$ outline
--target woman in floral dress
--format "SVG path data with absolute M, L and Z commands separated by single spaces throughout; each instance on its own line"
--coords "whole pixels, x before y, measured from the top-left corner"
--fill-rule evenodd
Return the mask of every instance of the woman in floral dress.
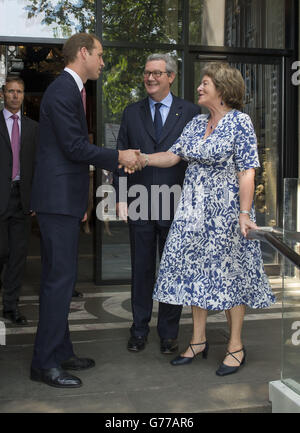
M 181 158 L 188 162 L 183 188 L 176 214 L 168 235 L 153 296 L 159 302 L 191 306 L 193 319 L 193 335 L 187 350 L 171 362 L 172 365 L 182 365 L 190 363 L 200 352 L 205 359 L 208 352 L 208 343 L 206 339 L 206 322 L 208 310 L 225 310 L 229 322 L 230 336 L 226 356 L 216 373 L 221 376 L 234 373 L 245 363 L 246 355 L 241 336 L 246 305 L 252 308 L 265 308 L 275 302 L 267 277 L 264 271 L 259 241 L 251 241 L 246 238 L 248 230 L 257 228 L 253 203 L 255 168 L 259 167 L 256 137 L 250 117 L 241 111 L 245 90 L 243 78 L 238 70 L 222 63 L 210 63 L 205 67 L 202 82 L 198 88 L 199 104 L 208 108 L 210 113 L 196 116 L 185 128 L 179 138 L 168 151 L 144 156 L 146 164 L 158 167 L 169 167 L 178 163 Z

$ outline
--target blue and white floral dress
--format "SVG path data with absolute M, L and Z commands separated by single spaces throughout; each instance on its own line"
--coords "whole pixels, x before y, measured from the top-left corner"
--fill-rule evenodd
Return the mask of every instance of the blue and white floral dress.
M 252 308 L 265 308 L 276 302 L 264 270 L 259 241 L 249 241 L 240 234 L 239 219 L 239 185 L 237 173 L 252 168 L 259 167 L 256 137 L 250 116 L 237 110 L 231 110 L 222 118 L 213 132 L 204 140 L 209 115 L 198 115 L 189 122 L 178 139 L 170 149 L 170 151 L 188 161 L 184 184 L 174 220 L 166 242 L 153 295 L 154 300 L 169 304 L 198 306 L 208 310 L 227 310 L 239 305 L 246 305 Z M 255 212 L 252 206 L 251 219 L 255 221 Z

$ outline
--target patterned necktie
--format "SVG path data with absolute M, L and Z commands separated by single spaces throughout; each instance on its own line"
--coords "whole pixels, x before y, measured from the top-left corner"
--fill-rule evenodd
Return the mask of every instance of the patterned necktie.
M 86 91 L 84 85 L 81 91 L 81 95 L 84 109 L 86 115 Z
M 156 139 L 156 140 L 158 144 L 160 138 L 163 127 L 162 116 L 161 118 L 160 107 L 164 104 L 160 103 L 156 103 L 155 106 L 154 124 Z
M 19 116 L 15 114 L 11 116 L 10 116 L 13 120 L 13 124 L 11 136 L 11 145 L 13 157 L 13 162 L 12 177 L 13 181 L 20 172 L 20 160 L 19 156 L 20 152 L 20 139 L 19 126 L 18 122 Z

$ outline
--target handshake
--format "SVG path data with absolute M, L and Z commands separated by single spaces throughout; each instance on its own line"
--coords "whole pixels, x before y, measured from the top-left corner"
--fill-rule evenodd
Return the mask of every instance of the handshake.
M 138 170 L 141 170 L 148 165 L 149 159 L 148 160 L 148 155 L 141 153 L 140 150 L 128 149 L 130 150 L 119 150 L 119 158 L 118 160 L 119 164 L 118 168 L 120 168 L 124 167 L 124 171 L 129 174 L 131 174 Z

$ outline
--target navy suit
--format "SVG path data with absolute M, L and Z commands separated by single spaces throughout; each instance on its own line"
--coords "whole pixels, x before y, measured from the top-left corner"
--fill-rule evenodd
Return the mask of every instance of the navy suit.
M 89 176 L 89 164 L 112 171 L 116 169 L 118 164 L 118 152 L 114 150 L 104 149 L 89 143 L 87 125 L 82 101 L 79 89 L 74 79 L 68 72 L 64 71 L 48 88 L 43 97 L 40 109 L 40 132 L 35 174 L 33 182 L 31 207 L 37 214 L 41 232 L 41 247 L 42 269 L 40 295 L 40 311 L 38 328 L 36 337 L 32 367 L 44 369 L 59 367 L 61 363 L 74 355 L 69 333 L 68 318 L 73 289 L 76 280 L 79 225 L 88 205 Z
M 127 176 L 128 188 L 137 185 L 144 185 L 148 192 L 148 217 L 132 220 L 129 214 L 129 226 L 132 268 L 132 277 L 131 298 L 133 317 L 133 324 L 131 330 L 132 336 L 146 336 L 149 332 L 149 323 L 152 313 L 152 295 L 155 279 L 157 246 L 161 257 L 169 228 L 174 216 L 174 202 L 170 199 L 170 218 L 164 219 L 161 210 L 161 200 L 151 200 L 151 186 L 155 185 L 159 186 L 166 185 L 170 187 L 177 185 L 182 186 L 186 164 L 182 161 L 174 167 L 165 168 L 148 167 L 131 175 Z M 148 98 L 128 106 L 124 111 L 116 147 L 121 150 L 130 149 L 140 149 L 142 153 L 148 154 L 167 151 L 180 135 L 183 129 L 190 120 L 199 113 L 199 107 L 173 95 L 173 101 L 158 142 L 157 142 Z M 177 339 L 179 323 L 182 307 L 159 303 L 158 332 L 161 339 Z M 120 176 L 125 176 L 120 170 L 114 174 L 114 182 L 117 193 L 117 201 L 123 201 L 119 193 Z M 135 198 L 128 198 L 129 205 Z M 155 221 L 152 217 L 156 214 Z

